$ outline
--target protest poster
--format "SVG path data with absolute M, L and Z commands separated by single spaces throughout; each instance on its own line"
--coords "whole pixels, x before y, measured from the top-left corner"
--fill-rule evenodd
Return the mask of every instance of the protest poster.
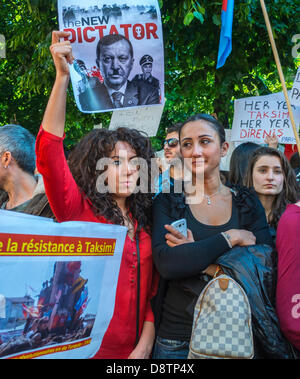
M 163 39 L 160 9 L 157 0 L 108 0 L 100 4 L 98 0 L 58 0 L 58 7 L 59 29 L 71 33 L 67 39 L 71 42 L 75 61 L 70 67 L 71 80 L 76 103 L 80 111 L 87 113 L 105 112 L 120 108 L 136 107 L 161 104 L 164 97 L 164 60 Z
M 98 350 L 113 314 L 118 276 L 127 229 L 122 226 L 85 222 L 70 222 L 58 223 L 33 216 L 22 217 L 22 214 L 8 211 L 0 211 L 0 352 L 0 359 L 31 359 L 35 358 L 56 359 L 92 358 Z
M 299 107 L 300 107 L 300 66 L 297 71 L 296 75 L 291 92 L 290 97 L 291 105 L 293 105 Z
M 110 124 L 109 129 L 116 129 L 120 127 L 134 128 L 142 132 L 146 133 L 148 137 L 156 136 L 158 130 L 164 107 L 164 105 L 160 105 L 155 107 L 146 106 L 137 108 L 116 110 L 113 112 Z
M 263 143 L 266 138 L 275 134 L 277 136 L 279 143 L 286 144 L 296 144 L 296 139 L 295 139 L 288 109 L 283 92 L 263 96 L 251 97 L 234 100 L 234 117 L 232 127 L 231 141 L 249 142 Z M 297 128 L 299 128 L 300 116 L 300 107 L 292 106 L 294 116 Z

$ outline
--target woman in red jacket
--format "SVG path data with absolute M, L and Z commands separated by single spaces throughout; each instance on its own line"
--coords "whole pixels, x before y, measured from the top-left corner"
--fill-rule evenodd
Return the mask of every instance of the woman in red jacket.
M 56 78 L 37 139 L 36 146 L 38 171 L 43 175 L 47 195 L 52 209 L 58 221 L 85 221 L 117 224 L 126 226 L 128 230 L 123 253 L 118 281 L 114 313 L 99 350 L 94 358 L 149 358 L 154 340 L 154 319 L 150 304 L 150 300 L 153 295 L 153 269 L 150 233 L 150 221 L 151 193 L 134 193 L 139 179 L 139 171 L 135 158 L 142 158 L 148 162 L 148 173 L 150 177 L 150 160 L 154 156 L 149 139 L 141 135 L 138 131 L 121 128 L 115 131 L 103 130 L 94 130 L 84 137 L 69 157 L 69 167 L 64 156 L 63 145 L 67 88 L 69 81 L 69 65 L 73 62 L 72 49 L 69 41 L 60 42 L 60 38 L 68 36 L 66 32 L 53 32 L 51 50 L 56 70 Z M 140 285 L 137 287 L 138 267 L 140 274 Z M 101 158 L 105 158 L 107 162 L 101 167 Z M 139 249 L 136 243 L 139 238 Z

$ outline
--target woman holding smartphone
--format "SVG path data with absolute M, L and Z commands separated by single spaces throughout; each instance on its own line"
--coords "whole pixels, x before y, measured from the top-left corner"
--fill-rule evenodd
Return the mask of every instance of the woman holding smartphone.
M 226 155 L 228 145 L 225 140 L 225 132 L 223 127 L 214 117 L 204 114 L 198 114 L 188 119 L 182 126 L 179 133 L 181 153 L 191 177 L 191 183 L 184 182 L 184 194 L 173 191 L 168 194 L 160 193 L 154 201 L 153 218 L 155 222 L 153 229 L 152 240 L 153 256 L 155 264 L 162 278 L 155 304 L 157 335 L 153 358 L 169 359 L 187 358 L 193 322 L 193 309 L 198 296 L 206 284 L 208 279 L 207 275 L 213 276 L 216 269 L 215 260 L 235 245 L 244 246 L 264 243 L 272 245 L 272 239 L 269 233 L 268 226 L 263 208 L 256 196 L 244 187 L 232 189 L 222 184 L 220 177 L 220 163 L 221 157 Z M 186 218 L 188 230 L 186 237 L 174 229 L 170 224 L 182 218 Z M 193 195 L 191 188 L 191 184 L 195 190 Z
M 69 167 L 64 156 L 63 146 L 66 104 L 66 94 L 69 81 L 69 66 L 73 61 L 72 49 L 69 41 L 60 42 L 61 38 L 67 37 L 70 33 L 53 31 L 51 51 L 56 69 L 56 78 L 36 142 L 37 168 L 43 176 L 47 195 L 52 209 L 58 221 L 84 221 L 119 224 L 127 226 L 128 230 L 122 257 L 117 287 L 114 314 L 95 358 L 149 358 L 154 340 L 154 319 L 150 304 L 150 300 L 153 294 L 153 271 L 150 230 L 150 220 L 151 194 L 134 193 L 139 177 L 138 166 L 134 163 L 135 159 L 141 157 L 149 163 L 154 156 L 149 139 L 141 135 L 138 131 L 122 128 L 112 131 L 101 129 L 92 131 L 81 140 L 69 157 Z M 108 191 L 100 193 L 97 188 L 97 180 L 100 174 L 105 174 Z M 104 169 L 99 171 L 97 164 L 101 158 L 111 158 Z M 137 278 L 138 266 L 140 270 L 140 282 L 138 287 Z

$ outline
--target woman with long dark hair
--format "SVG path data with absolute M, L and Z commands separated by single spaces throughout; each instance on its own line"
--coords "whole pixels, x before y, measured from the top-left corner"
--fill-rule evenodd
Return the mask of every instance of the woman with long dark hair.
M 135 159 L 142 158 L 148 163 L 147 177 L 150 177 L 150 160 L 154 156 L 149 139 L 145 137 L 138 131 L 121 128 L 114 131 L 104 130 L 94 130 L 84 137 L 68 157 L 69 167 L 64 156 L 63 145 L 66 105 L 66 93 L 69 81 L 69 63 L 73 62 L 72 49 L 69 41 L 59 42 L 61 38 L 68 36 L 67 32 L 53 32 L 51 50 L 56 70 L 56 78 L 37 139 L 36 149 L 37 153 L 37 166 L 44 179 L 46 191 L 52 209 L 58 221 L 85 221 L 117 224 L 126 226 L 128 230 L 122 257 L 116 293 L 114 313 L 96 358 L 149 358 L 154 340 L 154 319 L 150 304 L 153 291 L 153 270 L 151 246 L 151 238 L 149 234 L 150 220 L 151 193 L 143 193 L 136 191 L 139 180 L 139 169 Z M 140 282 L 138 288 L 138 266 L 140 270 Z
M 141 158 L 147 163 L 147 167 L 151 167 L 151 160 L 154 156 L 150 141 L 137 130 L 125 128 L 119 128 L 115 130 L 99 129 L 95 129 L 88 133 L 76 146 L 69 155 L 68 160 L 68 164 L 73 177 L 82 191 L 89 200 L 96 215 L 103 216 L 115 224 L 130 226 L 131 219 L 136 220 L 139 226 L 144 225 L 148 232 L 150 232 L 152 219 L 150 214 L 152 202 L 150 194 L 139 192 L 126 196 L 127 192 L 125 192 L 120 201 L 112 191 L 105 190 L 100 192 L 99 177 L 105 173 L 107 180 L 111 178 L 108 170 L 112 170 L 109 166 L 99 167 L 99 159 L 103 158 L 110 157 L 113 152 L 121 140 L 127 150 L 126 145 L 131 147 L 134 156 L 131 160 L 133 165 L 138 162 L 132 159 Z M 121 163 L 118 156 L 114 159 L 114 166 L 119 167 Z M 150 169 L 147 173 L 148 184 L 150 182 Z M 134 185 L 139 184 L 139 179 Z
M 261 147 L 254 152 L 249 162 L 245 180 L 245 184 L 248 188 L 253 187 L 255 190 L 265 210 L 265 212 L 268 222 L 274 233 L 276 231 L 279 220 L 286 208 L 288 204 L 296 203 L 300 198 L 300 189 L 296 179 L 295 174 L 288 160 L 279 150 L 268 147 Z
M 234 246 L 246 246 L 263 243 L 273 245 L 263 209 L 256 196 L 245 187 L 236 190 L 222 184 L 220 176 L 220 163 L 221 157 L 226 155 L 228 144 L 225 140 L 225 132 L 223 126 L 213 117 L 204 113 L 193 116 L 183 123 L 179 133 L 181 152 L 191 179 L 183 183 L 184 193 L 178 193 L 176 180 L 170 194 L 164 193 L 159 194 L 154 201 L 153 218 L 156 222 L 153 226 L 152 242 L 154 262 L 161 276 L 159 288 L 155 303 L 156 323 L 157 338 L 154 350 L 154 358 L 187 358 L 188 354 L 193 320 L 193 308 L 200 293 L 208 281 L 208 276 L 213 276 L 216 270 L 215 261 Z M 170 225 L 175 221 L 184 217 L 187 222 L 188 232 L 186 237 Z
M 252 142 L 247 142 L 241 144 L 235 148 L 231 156 L 230 163 L 230 167 L 228 180 L 230 184 L 242 186 L 245 178 L 246 173 L 249 160 L 256 149 L 261 146 L 257 144 Z

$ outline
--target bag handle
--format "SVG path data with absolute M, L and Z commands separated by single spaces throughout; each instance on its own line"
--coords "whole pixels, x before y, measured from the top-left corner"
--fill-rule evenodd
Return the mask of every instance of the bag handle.
M 219 264 L 217 267 L 214 275 L 213 278 L 214 279 L 221 275 L 224 275 L 224 272 L 221 266 Z
M 228 287 L 229 283 L 229 280 L 225 278 L 222 278 L 218 280 L 219 285 L 221 289 L 221 290 L 226 291 Z M 218 278 L 220 276 L 225 274 L 221 266 L 218 265 L 215 273 L 213 277 L 213 279 Z

